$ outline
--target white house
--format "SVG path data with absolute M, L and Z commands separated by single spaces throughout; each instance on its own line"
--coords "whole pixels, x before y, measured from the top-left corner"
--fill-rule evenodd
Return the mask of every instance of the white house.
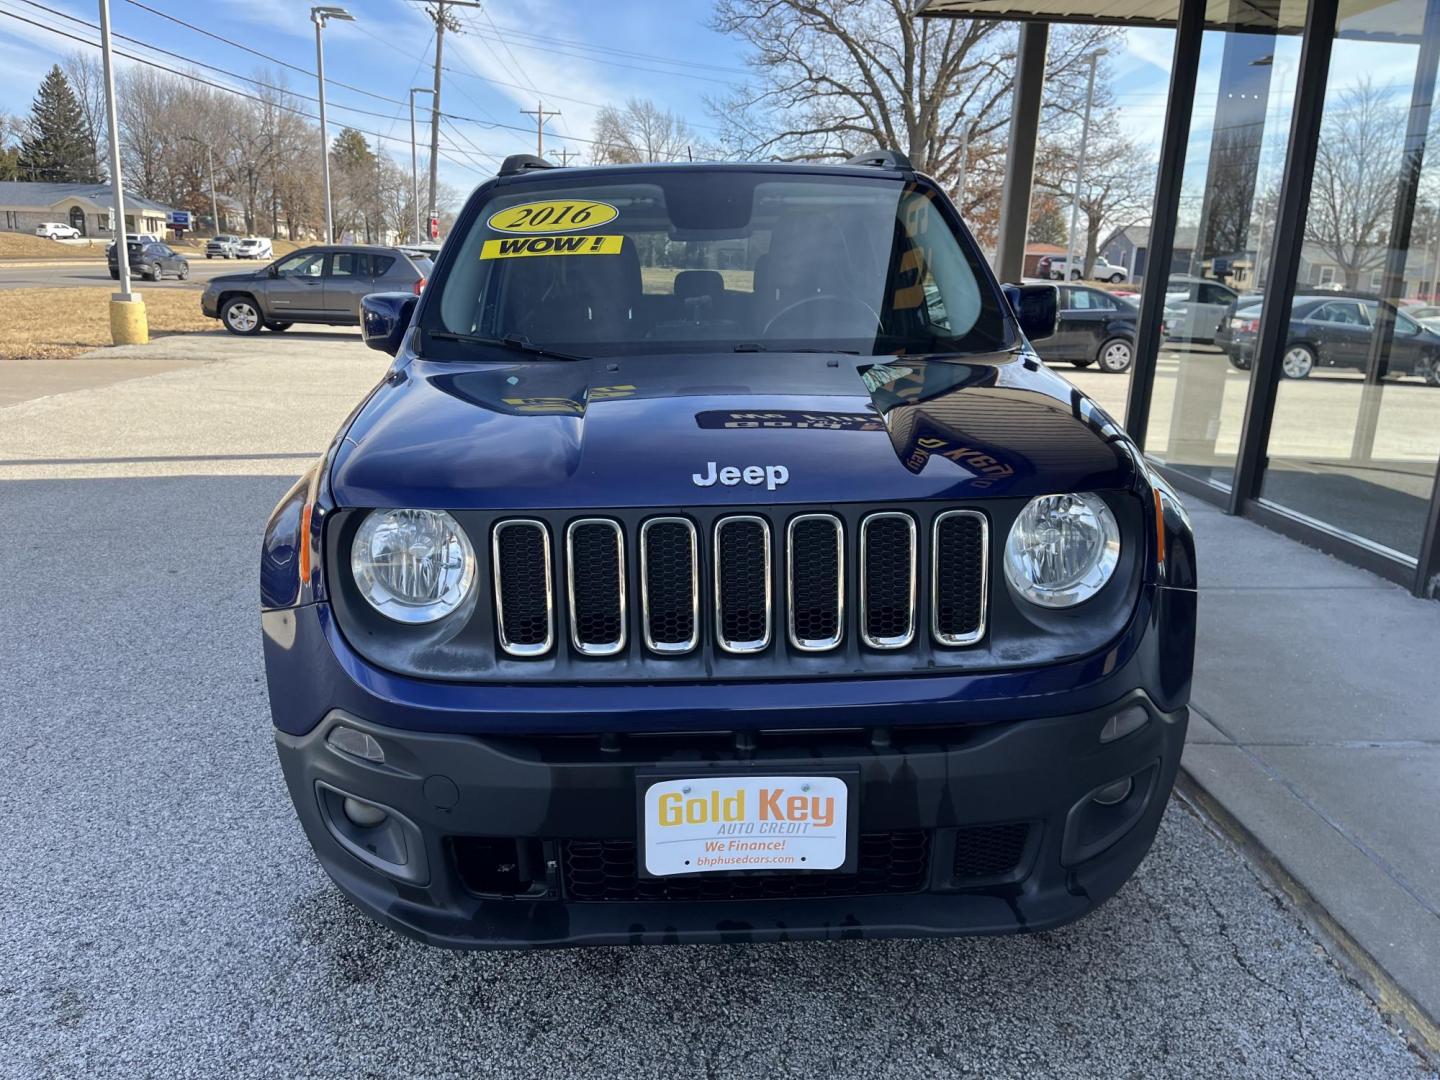
M 0 181 L 0 223 L 5 231 L 32 233 L 43 222 L 58 222 L 71 225 L 86 237 L 107 238 L 112 236 L 111 224 L 113 191 L 109 184 Z M 143 232 L 162 236 L 171 208 L 126 192 L 126 232 Z

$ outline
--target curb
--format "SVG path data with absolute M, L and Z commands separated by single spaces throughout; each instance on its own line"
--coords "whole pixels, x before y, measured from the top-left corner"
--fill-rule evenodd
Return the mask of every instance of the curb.
M 1182 764 L 1177 778 L 1176 791 L 1184 801 L 1216 833 L 1236 846 L 1269 887 L 1281 893 L 1345 974 L 1365 992 L 1385 1020 L 1392 1024 L 1408 1041 L 1414 1051 L 1432 1067 L 1440 1067 L 1440 1020 L 1428 1015 L 1349 932 L 1329 912 L 1308 889 L 1290 874 L 1277 855 L 1263 845 L 1242 821 L 1224 808 Z

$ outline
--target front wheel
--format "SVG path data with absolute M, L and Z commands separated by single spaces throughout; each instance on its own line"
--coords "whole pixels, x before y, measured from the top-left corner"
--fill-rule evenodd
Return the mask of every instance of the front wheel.
M 254 335 L 262 329 L 262 321 L 255 303 L 247 297 L 236 297 L 226 302 L 221 313 L 221 321 L 229 332 L 244 335 Z
M 189 276 L 189 268 L 187 263 L 180 268 L 177 273 L 177 279 L 181 281 L 187 280 Z
M 1414 371 L 1429 387 L 1440 387 L 1440 354 L 1432 354 L 1422 359 Z
M 1124 275 L 1117 273 L 1110 276 L 1109 281 L 1113 284 L 1118 284 L 1124 282 Z
M 1080 280 L 1082 276 L 1080 270 L 1074 270 L 1076 271 L 1071 271 L 1069 276 L 1071 280 Z
M 1072 360 L 1071 362 L 1074 367 L 1078 369 L 1084 369 L 1089 367 L 1095 362 L 1087 359 L 1088 360 Z
M 1112 338 L 1103 344 L 1098 353 L 1097 357 L 1101 370 L 1107 373 L 1118 374 L 1129 370 L 1133 362 L 1133 344 L 1126 338 Z
M 1288 347 L 1282 358 L 1281 368 L 1283 377 L 1290 379 L 1305 379 L 1312 373 L 1317 358 L 1314 352 L 1309 346 L 1302 344 L 1296 344 Z

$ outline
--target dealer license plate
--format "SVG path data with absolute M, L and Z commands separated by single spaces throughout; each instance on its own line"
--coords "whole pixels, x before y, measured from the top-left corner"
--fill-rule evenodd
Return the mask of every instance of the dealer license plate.
M 751 776 L 664 779 L 645 788 L 641 826 L 645 869 L 650 875 L 661 876 L 706 872 L 836 870 L 846 865 L 850 790 L 842 778 L 824 776 Z

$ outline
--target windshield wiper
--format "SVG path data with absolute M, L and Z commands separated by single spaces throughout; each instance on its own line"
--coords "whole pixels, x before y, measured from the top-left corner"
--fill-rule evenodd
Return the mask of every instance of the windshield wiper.
M 860 355 L 860 351 L 855 349 L 823 347 L 772 347 L 758 343 L 740 343 L 735 346 L 733 351 L 739 353 L 777 352 L 790 353 L 818 353 Z
M 426 331 L 427 335 L 434 340 L 449 341 L 509 349 L 548 359 L 571 361 L 584 361 L 592 358 L 552 349 L 536 344 L 523 335 L 511 334 L 501 338 L 496 338 L 445 331 Z

